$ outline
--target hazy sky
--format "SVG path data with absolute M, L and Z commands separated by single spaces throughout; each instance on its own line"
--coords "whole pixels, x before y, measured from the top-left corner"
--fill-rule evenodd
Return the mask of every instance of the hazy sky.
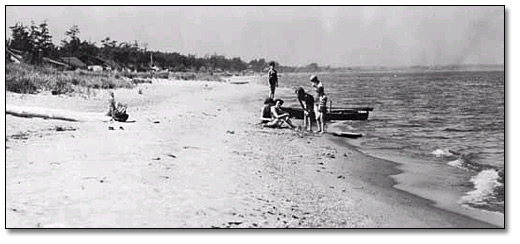
M 108 35 L 112 40 L 147 43 L 149 49 L 199 55 L 218 53 L 231 57 L 240 57 L 246 61 L 261 57 L 290 65 L 304 65 L 314 62 L 324 65 L 347 66 L 354 65 L 395 65 L 484 64 L 504 64 L 504 7 L 390 7 L 386 6 L 366 7 L 223 7 L 54 7 L 7 7 L 6 9 L 6 35 L 10 36 L 9 27 L 18 22 L 28 25 L 33 19 L 37 24 L 47 19 L 54 43 L 58 44 L 64 37 L 64 32 L 73 25 L 79 25 L 81 39 L 98 43 Z

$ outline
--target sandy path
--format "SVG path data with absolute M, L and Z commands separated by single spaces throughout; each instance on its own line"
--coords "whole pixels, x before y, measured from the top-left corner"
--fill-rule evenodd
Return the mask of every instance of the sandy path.
M 341 146 L 324 136 L 317 136 L 280 129 L 264 129 L 256 124 L 265 88 L 254 84 L 240 85 L 206 82 L 160 81 L 142 88 L 144 95 L 138 95 L 136 90 L 116 90 L 116 98 L 129 104 L 129 112 L 134 123 L 70 122 L 20 118 L 7 116 L 6 181 L 7 227 L 240 227 L 490 227 L 487 224 L 431 206 L 428 201 L 391 188 L 393 182 L 386 175 L 396 173 L 393 164 L 365 156 L 349 147 Z M 93 112 L 107 102 L 103 93 L 88 100 L 42 96 L 20 96 L 9 94 L 6 101 L 15 105 L 44 104 L 54 108 L 83 109 Z

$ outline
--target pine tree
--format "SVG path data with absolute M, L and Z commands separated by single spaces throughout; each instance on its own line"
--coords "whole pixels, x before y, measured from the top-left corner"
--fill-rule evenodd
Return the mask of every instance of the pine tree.
M 45 21 L 39 25 L 39 35 L 38 48 L 42 50 L 42 54 L 45 56 L 50 56 L 54 51 L 54 45 L 52 42 L 52 37 L 49 32 L 48 27 L 48 25 L 46 21 Z
M 29 35 L 30 34 L 27 28 L 27 27 L 20 23 L 16 23 L 14 26 L 8 27 L 11 29 L 12 33 L 12 37 L 10 43 L 10 48 L 16 49 L 19 50 L 24 51 L 32 49 L 31 43 Z
M 66 53 L 66 55 L 71 56 L 72 56 L 76 55 L 80 47 L 81 43 L 79 36 L 80 31 L 78 26 L 77 25 L 73 25 L 69 30 L 65 32 L 65 34 L 70 40 L 68 41 L 65 39 L 61 41 L 62 48 Z

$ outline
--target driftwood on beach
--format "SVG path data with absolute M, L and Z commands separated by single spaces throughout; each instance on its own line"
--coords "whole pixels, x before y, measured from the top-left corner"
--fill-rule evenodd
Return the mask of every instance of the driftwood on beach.
M 82 122 L 89 121 L 110 121 L 111 117 L 98 113 L 78 112 L 59 109 L 55 109 L 36 107 L 19 106 L 11 105 L 6 105 L 6 114 L 21 117 L 33 118 L 34 117 L 38 118 L 51 119 Z

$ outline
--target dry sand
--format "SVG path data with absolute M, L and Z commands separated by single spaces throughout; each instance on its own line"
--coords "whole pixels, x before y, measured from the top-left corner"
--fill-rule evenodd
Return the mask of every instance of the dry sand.
M 214 82 L 156 80 L 152 85 L 142 85 L 136 89 L 115 90 L 116 99 L 129 105 L 130 123 L 106 122 L 73 122 L 6 116 L 6 228 L 63 227 L 92 228 L 117 227 L 157 228 L 200 227 L 263 228 L 286 227 L 332 227 L 363 228 L 367 227 L 410 228 L 497 227 L 486 223 L 433 206 L 432 202 L 392 187 L 395 183 L 390 175 L 399 173 L 395 163 L 366 156 L 345 143 L 345 139 L 334 138 L 329 135 L 316 135 L 284 129 L 266 129 L 257 124 L 261 105 L 267 92 L 266 87 L 253 84 L 230 84 Z M 21 106 L 44 106 L 49 108 L 102 113 L 107 107 L 108 96 L 106 91 L 99 91 L 91 97 L 6 94 L 7 104 Z

